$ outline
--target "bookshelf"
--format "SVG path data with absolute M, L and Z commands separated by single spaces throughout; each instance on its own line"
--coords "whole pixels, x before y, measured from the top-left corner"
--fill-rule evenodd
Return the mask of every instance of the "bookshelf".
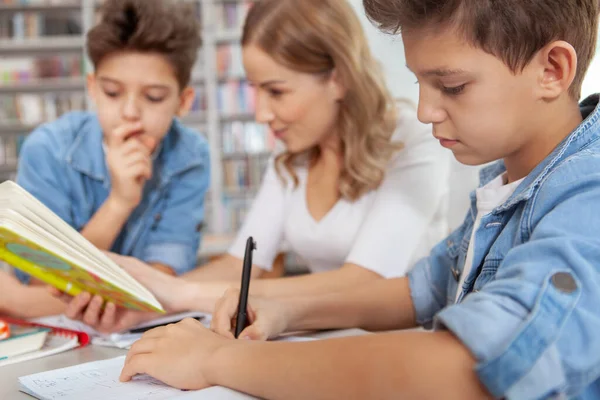
M 203 133 L 208 139 L 211 157 L 211 186 L 206 199 L 206 224 L 203 254 L 212 255 L 224 251 L 242 222 L 250 202 L 256 193 L 259 182 L 274 144 L 265 127 L 254 123 L 254 92 L 244 81 L 240 47 L 241 27 L 252 0 L 181 0 L 193 3 L 202 24 L 203 45 L 193 72 L 192 85 L 196 88 L 197 96 L 190 114 L 182 119 L 184 123 Z M 91 109 L 85 90 L 85 74 L 93 69 L 85 55 L 85 35 L 95 22 L 98 0 L 0 0 L 0 83 L 0 180 L 14 179 L 20 145 L 27 134 L 41 123 L 54 119 L 64 112 L 74 109 Z

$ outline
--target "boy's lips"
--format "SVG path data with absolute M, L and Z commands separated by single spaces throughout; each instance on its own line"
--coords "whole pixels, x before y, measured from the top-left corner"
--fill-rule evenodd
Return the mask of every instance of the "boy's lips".
M 443 139 L 439 139 L 440 143 L 443 147 L 450 148 L 459 143 L 459 141 L 455 140 Z
M 450 139 L 442 137 L 435 136 L 436 139 L 438 139 L 441 145 L 446 148 L 450 148 L 459 143 L 459 141 L 458 140 Z
M 127 140 L 134 138 L 137 138 L 144 134 L 144 132 L 143 130 L 139 130 L 131 133 L 124 139 Z

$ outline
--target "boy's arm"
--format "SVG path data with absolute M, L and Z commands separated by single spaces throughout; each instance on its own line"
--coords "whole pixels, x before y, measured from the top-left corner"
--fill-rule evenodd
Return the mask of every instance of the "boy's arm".
M 85 238 L 101 250 L 110 250 L 115 240 L 121 231 L 125 223 L 130 216 L 131 210 L 118 203 L 114 198 L 109 195 L 107 199 L 92 217 L 80 232 Z
M 600 259 L 600 237 L 597 230 L 600 220 L 597 205 L 600 200 L 600 181 L 597 174 L 598 163 L 592 157 L 586 161 L 582 156 L 577 163 L 567 163 L 547 179 L 537 193 L 527 219 L 528 226 L 520 231 L 525 237 L 525 243 L 516 246 L 506 254 L 493 277 L 483 272 L 475 283 L 476 292 L 469 294 L 461 303 L 446 308 L 437 315 L 437 327 L 449 330 L 470 350 L 477 362 L 475 370 L 481 381 L 495 397 L 518 398 L 574 397 L 587 387 L 590 381 L 582 377 L 598 376 L 595 366 L 600 365 L 600 342 L 592 340 L 600 329 L 598 267 Z
M 398 330 L 428 324 L 436 313 L 445 306 L 446 290 L 453 260 L 449 255 L 446 243 L 456 241 L 463 232 L 459 228 L 446 240 L 438 244 L 427 257 L 419 261 L 407 277 L 392 279 L 375 279 L 342 289 L 332 290 L 325 294 L 306 296 L 287 296 L 275 300 L 268 297 L 251 299 L 250 307 L 254 307 L 256 315 L 255 321 L 249 329 L 248 334 L 256 338 L 274 337 L 286 331 L 361 327 L 368 330 Z M 218 303 L 213 313 L 213 329 L 226 337 L 232 329 L 231 322 L 236 312 L 239 293 L 230 289 Z M 202 304 L 208 291 L 199 289 L 190 291 L 191 304 Z M 261 284 L 270 282 L 266 281 L 253 281 L 251 291 Z
M 475 362 L 468 350 L 450 333 L 405 332 L 392 334 L 368 335 L 357 337 L 301 343 L 233 342 L 218 349 L 210 361 L 211 368 L 206 368 L 208 384 L 225 386 L 263 398 L 276 399 L 326 399 L 333 398 L 356 399 L 376 398 L 381 399 L 484 399 L 490 397 L 479 382 L 474 371 Z
M 333 293 L 317 296 L 305 296 L 281 300 L 288 321 L 287 330 L 292 331 L 332 329 L 362 328 L 371 331 L 404 329 L 416 327 L 414 307 L 412 302 L 408 278 L 397 278 L 386 280 L 382 279 L 368 283 L 364 286 Z
M 0 313 L 19 318 L 32 318 L 49 315 L 59 314 L 64 311 L 65 307 L 63 302 L 53 297 L 44 286 L 26 286 L 22 284 L 14 277 L 4 271 L 0 271 Z
M 146 373 L 172 386 L 188 389 L 199 389 L 213 385 L 229 387 L 261 398 L 276 399 L 362 399 L 366 398 L 389 399 L 484 399 L 489 397 L 477 379 L 474 369 L 475 361 L 467 349 L 448 332 L 406 332 L 297 343 L 265 342 L 226 339 L 209 331 L 196 321 L 188 319 L 178 324 L 149 331 L 130 349 L 121 376 L 121 380 L 128 380 L 135 374 Z M 174 362 L 191 374 L 180 374 L 181 369 L 172 369 Z
M 154 138 L 147 143 L 129 136 L 140 128 L 139 123 L 127 123 L 119 126 L 107 137 L 106 163 L 110 174 L 111 184 L 109 196 L 81 231 L 82 235 L 101 250 L 110 250 L 131 214 L 138 205 L 142 199 L 144 185 L 152 174 L 152 167 L 151 154 L 155 146 Z
M 196 265 L 197 255 L 201 237 L 200 231 L 204 220 L 204 203 L 210 180 L 210 163 L 207 145 L 203 141 L 198 143 L 194 158 L 199 162 L 186 171 L 172 178 L 169 189 L 169 194 L 160 217 L 150 229 L 146 240 L 147 244 L 140 259 L 160 269 L 169 268 L 178 275 L 190 270 Z

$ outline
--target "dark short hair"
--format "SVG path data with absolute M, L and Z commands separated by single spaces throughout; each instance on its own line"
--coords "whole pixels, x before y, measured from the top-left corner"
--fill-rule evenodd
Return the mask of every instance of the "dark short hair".
M 201 44 L 200 25 L 193 9 L 190 5 L 181 1 L 165 0 L 106 0 L 101 9 L 101 21 L 87 33 L 87 51 L 90 59 L 96 68 L 106 56 L 119 52 L 128 51 L 147 53 L 157 53 L 163 55 L 173 67 L 181 89 L 189 84 L 192 69 L 197 57 L 198 51 Z
M 578 64 L 575 78 L 570 89 L 572 97 L 579 98 L 584 77 L 594 55 L 598 31 L 599 0 L 363 0 L 367 15 L 381 30 L 391 33 L 423 27 L 453 27 L 463 34 L 468 42 L 499 58 L 514 72 L 521 70 L 532 60 L 535 54 L 545 46 L 555 40 L 563 40 L 573 45 L 578 57 Z

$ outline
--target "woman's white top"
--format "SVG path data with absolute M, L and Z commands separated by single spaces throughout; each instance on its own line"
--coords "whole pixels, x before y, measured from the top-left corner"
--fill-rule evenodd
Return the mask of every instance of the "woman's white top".
M 253 264 L 267 270 L 271 270 L 273 261 L 282 249 L 291 250 L 303 260 L 312 273 L 337 269 L 347 262 L 373 271 L 386 278 L 402 276 L 439 241 L 448 234 L 447 215 L 450 152 L 442 148 L 432 135 L 431 126 L 419 123 L 413 108 L 402 108 L 394 139 L 404 142 L 404 148 L 397 153 L 391 161 L 383 181 L 379 188 L 367 193 L 354 202 L 341 198 L 320 221 L 315 221 L 308 210 L 306 199 L 306 189 L 308 169 L 303 167 L 297 168 L 299 183 L 295 189 L 290 178 L 285 185 L 275 171 L 273 160 L 269 163 L 259 191 L 240 231 L 228 253 L 241 259 L 244 257 L 245 241 L 252 235 L 258 245 L 253 257 Z

